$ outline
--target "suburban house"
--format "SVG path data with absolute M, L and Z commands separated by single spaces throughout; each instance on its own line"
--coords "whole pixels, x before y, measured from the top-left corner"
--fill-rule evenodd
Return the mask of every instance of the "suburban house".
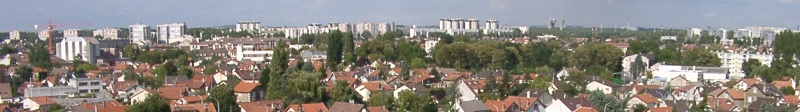
M 129 101 L 132 103 L 130 104 L 135 104 L 141 102 L 143 102 L 147 97 L 149 95 L 153 93 L 154 93 L 154 91 L 149 89 L 143 89 L 136 92 L 134 92 L 131 96 L 130 94 Z
M 362 84 L 355 88 L 355 92 L 359 94 L 361 97 L 363 102 L 364 101 L 369 101 L 369 97 L 373 94 L 380 94 L 384 93 L 389 94 L 393 94 L 391 93 L 393 89 L 390 85 L 389 85 L 382 82 L 365 82 L 367 83 L 362 83 Z
M 478 99 L 478 94 L 483 91 L 481 89 L 485 84 L 485 79 L 484 81 L 474 80 L 463 80 L 465 81 L 461 81 L 457 88 L 458 88 L 461 95 L 460 100 L 463 101 L 467 101 L 474 100 Z
M 329 112 L 328 108 L 322 103 L 308 103 L 306 104 L 301 104 L 299 105 L 295 104 L 288 106 L 285 112 Z
M 12 91 L 9 83 L 0 83 L 0 100 L 2 100 L 2 103 L 9 103 L 13 102 Z
M 521 111 L 530 112 L 540 112 L 545 110 L 545 105 L 535 97 L 527 97 L 521 96 L 523 97 L 515 96 L 509 96 L 504 100 L 507 102 L 513 102 L 519 105 L 519 107 Z
M 492 110 L 488 107 L 480 100 L 462 101 L 457 101 L 459 100 L 455 101 L 460 103 L 457 103 L 459 104 L 454 106 L 455 110 L 458 110 L 458 112 L 492 112 Z
M 343 103 L 345 102 L 336 102 L 330 107 L 329 111 L 332 112 L 367 112 L 367 108 L 363 105 L 365 104 Z
M 238 103 L 240 108 L 241 108 L 241 112 L 268 112 L 281 111 L 282 100 L 260 100 L 258 101 L 244 102 L 240 102 Z
M 758 79 L 743 78 L 745 79 L 741 79 L 732 87 L 735 88 L 745 90 L 756 84 L 758 84 L 762 82 Z
M 494 112 L 515 112 L 520 111 L 520 108 L 518 104 L 513 102 L 500 100 L 488 100 L 484 102 L 485 105 Z
M 670 85 L 672 87 L 682 87 L 688 85 L 689 85 L 692 83 L 683 76 L 678 76 L 673 78 L 668 81 L 668 85 Z
M 22 109 L 27 109 L 33 111 L 40 110 L 38 109 L 44 108 L 48 108 L 50 105 L 58 103 L 55 100 L 49 97 L 45 96 L 41 96 L 39 97 L 31 97 L 22 101 L 23 105 Z
M 265 93 L 262 86 L 261 87 L 259 83 L 252 83 L 240 82 L 234 87 L 234 91 L 237 96 L 237 102 L 250 102 L 250 101 L 262 99 Z
M 548 92 L 543 90 L 526 90 L 528 89 L 524 90 L 517 96 L 524 97 L 532 98 L 536 98 L 545 106 L 549 106 L 552 102 L 554 98 L 554 96 Z
M 186 96 L 190 95 L 189 94 L 186 87 L 184 86 L 166 86 L 168 87 L 163 87 L 158 89 L 157 92 L 158 90 L 159 95 L 167 99 L 172 100 L 178 100 L 183 97 Z
M 594 107 L 588 99 L 554 99 L 554 100 L 551 105 L 547 106 L 545 110 L 545 112 L 574 112 L 577 110 L 582 108 L 583 107 Z
M 619 85 L 610 81 L 601 79 L 597 79 L 593 80 L 589 83 L 586 86 L 586 90 L 591 91 L 596 91 L 594 90 L 600 91 L 605 94 L 612 94 L 613 91 L 614 93 L 613 89 L 619 87 Z
M 634 95 L 634 97 L 626 102 L 628 102 L 628 108 L 632 108 L 639 104 L 641 104 L 646 106 L 649 108 L 655 108 L 662 107 L 666 107 L 666 104 L 662 103 L 663 102 L 659 99 L 649 94 L 645 93 L 644 94 L 640 94 Z
M 744 107 L 746 106 L 745 101 L 746 98 L 744 90 L 736 89 L 717 89 L 707 94 L 711 97 L 709 98 L 727 99 L 726 100 L 731 102 L 740 107 Z

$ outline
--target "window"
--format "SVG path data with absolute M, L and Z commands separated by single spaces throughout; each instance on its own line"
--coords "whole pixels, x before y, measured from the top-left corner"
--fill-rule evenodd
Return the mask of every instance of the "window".
M 81 82 L 80 84 L 79 82 L 79 86 L 85 86 L 89 84 L 85 82 Z
M 100 85 L 100 82 L 91 82 L 91 85 Z

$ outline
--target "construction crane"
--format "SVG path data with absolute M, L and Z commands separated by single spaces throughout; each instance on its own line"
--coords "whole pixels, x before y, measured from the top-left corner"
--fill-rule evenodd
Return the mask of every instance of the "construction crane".
M 88 26 L 92 24 L 86 23 L 72 23 L 58 24 L 54 24 L 50 21 L 48 21 L 46 32 L 48 36 L 47 38 L 48 40 L 48 48 L 49 52 L 51 55 L 55 54 L 53 40 L 53 29 L 57 28 L 58 27 L 67 27 L 84 26 Z M 34 26 L 36 30 L 40 29 L 37 27 L 40 25 L 34 25 Z

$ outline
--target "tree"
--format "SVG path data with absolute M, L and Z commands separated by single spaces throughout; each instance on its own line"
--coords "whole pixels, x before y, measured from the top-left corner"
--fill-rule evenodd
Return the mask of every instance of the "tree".
M 752 72 L 754 68 L 762 65 L 760 61 L 756 59 L 751 58 L 742 63 L 741 68 L 742 66 L 742 71 L 745 73 L 746 77 L 751 78 L 753 78 Z
M 774 41 L 773 61 L 770 63 L 772 68 L 780 74 L 784 74 L 780 72 L 787 71 L 792 68 L 798 64 L 798 60 L 795 59 L 797 55 L 800 55 L 800 44 L 796 44 L 800 42 L 800 34 L 787 30 L 785 31 L 781 32 L 776 35 Z
M 97 67 L 91 64 L 87 63 L 82 63 L 80 64 L 74 68 L 75 72 L 80 73 L 84 73 L 91 70 L 96 70 L 97 68 Z
M 381 93 L 374 93 L 370 95 L 369 100 L 367 104 L 369 106 L 385 106 L 387 110 L 393 110 L 393 105 L 394 97 L 391 96 L 391 94 Z
M 437 111 L 438 108 L 429 94 L 418 95 L 415 93 L 408 90 L 403 90 L 405 91 L 402 91 L 398 94 L 399 96 L 397 100 L 395 105 L 396 107 L 395 111 L 399 111 L 424 112 L 432 112 Z
M 270 81 L 270 70 L 269 68 L 265 68 L 263 69 L 262 69 L 260 74 L 259 79 L 258 78 L 260 84 L 265 87 L 265 91 L 266 89 L 266 88 Z
M 239 106 L 237 104 L 236 99 L 237 99 L 233 89 L 231 86 L 225 84 L 221 84 L 216 86 L 212 89 L 208 99 L 207 97 L 207 99 L 217 105 L 216 109 L 219 109 L 220 111 L 239 112 L 240 110 Z
M 0 50 L 0 55 L 4 55 L 16 53 L 17 51 L 17 50 L 6 45 L 5 45 L 1 47 Z
M 316 38 L 315 36 L 317 35 L 311 34 L 304 34 L 300 36 L 299 39 L 300 39 L 299 43 L 302 44 L 312 44 L 314 43 L 314 39 Z
M 683 57 L 683 63 L 684 65 L 695 66 L 707 66 L 716 67 L 721 66 L 721 61 L 716 54 L 713 53 L 708 50 L 704 49 L 693 49 L 684 53 L 682 57 Z
M 287 45 L 286 44 L 283 40 L 280 40 L 274 51 L 274 52 L 270 66 L 271 72 L 270 70 L 269 80 L 270 80 L 267 86 L 268 93 L 269 91 L 271 97 L 268 98 L 282 98 L 281 94 L 283 89 L 287 83 L 286 80 L 286 75 L 285 73 L 288 66 L 288 57 L 289 59 L 286 49 Z
M 26 81 L 31 79 L 33 74 L 33 71 L 31 67 L 27 66 L 23 66 L 19 67 L 14 70 L 14 74 L 15 74 L 21 77 L 22 79 L 26 80 Z
M 455 105 L 457 105 L 456 102 L 462 95 L 459 90 L 458 86 L 460 83 L 461 82 L 457 81 L 453 83 L 452 83 L 448 86 L 444 88 L 445 96 L 440 101 L 440 103 L 445 103 L 445 109 L 454 109 Z M 450 110 L 450 112 L 454 112 L 454 110 Z
M 126 112 L 165 112 L 170 111 L 170 107 L 166 100 L 167 99 L 162 98 L 158 93 L 154 93 L 149 95 L 148 95 L 144 101 L 142 102 L 138 102 L 130 106 L 131 107 L 126 110 Z
M 401 62 L 400 67 L 401 65 L 401 70 L 400 77 L 404 80 L 409 80 L 407 79 L 411 78 L 411 74 L 408 66 L 409 66 L 405 61 L 403 62 Z
M 605 112 L 605 111 L 612 112 L 622 112 L 626 110 L 624 109 L 628 107 L 627 102 L 625 102 L 626 100 L 630 98 L 621 99 L 617 99 L 612 97 L 606 96 L 602 91 L 598 91 L 596 90 L 594 91 L 590 91 L 588 100 L 589 99 L 593 105 L 600 106 L 604 106 L 602 107 L 598 107 L 598 109 L 600 109 Z
M 35 44 L 34 46 L 29 49 L 29 59 L 32 66 L 37 67 L 45 69 L 51 69 L 53 65 L 51 60 L 50 59 L 50 54 L 48 49 L 46 49 L 44 44 Z
M 613 75 L 611 71 L 606 70 L 606 68 L 596 65 L 592 65 L 592 66 L 587 67 L 584 73 L 585 74 L 589 75 L 598 76 L 604 80 L 612 81 L 613 79 Z
M 65 107 L 59 104 L 54 104 L 52 105 L 46 109 L 47 111 L 48 112 L 63 112 L 65 108 Z
M 644 104 L 636 104 L 634 107 L 633 112 L 646 112 L 647 108 Z
M 438 80 L 442 80 L 443 77 L 441 76 L 436 68 L 432 68 L 429 74 L 429 75 L 434 76 L 434 79 Z
M 342 60 L 342 54 L 343 47 L 342 32 L 338 30 L 336 30 L 329 33 L 330 37 L 328 38 L 327 49 L 327 61 L 326 63 L 329 68 L 338 68 L 336 67 Z
M 187 55 L 183 55 L 179 56 L 179 57 L 176 62 L 177 66 L 185 66 L 189 65 L 191 60 L 188 59 Z
M 337 102 L 347 102 L 356 98 L 354 91 L 349 87 L 348 86 L 348 82 L 340 80 L 338 81 L 336 81 L 335 85 L 331 90 L 329 93 L 329 98 L 330 96 L 332 100 L 328 101 L 331 103 L 333 103 L 330 101 Z
M 575 54 L 571 55 L 569 60 L 571 65 L 574 65 L 581 69 L 586 68 L 592 65 L 598 65 L 606 68 L 612 71 L 617 71 L 620 63 L 622 59 L 623 52 L 617 48 L 613 46 L 606 44 L 589 44 L 578 47 L 575 51 Z
M 641 55 L 637 55 L 637 57 L 635 59 L 634 63 L 633 63 L 629 66 L 631 67 L 629 71 L 630 73 L 633 77 L 633 79 L 639 79 L 639 76 L 643 76 L 645 73 L 647 69 L 647 65 L 642 61 L 642 59 Z
M 209 65 L 205 67 L 203 71 L 203 74 L 208 75 L 217 73 L 218 67 L 215 65 Z
M 772 109 L 775 107 L 771 105 L 773 103 L 762 103 L 759 107 L 759 108 L 758 112 L 773 112 L 777 110 Z
M 409 67 L 412 68 L 425 68 L 427 67 L 427 63 L 423 62 L 425 61 L 420 58 L 415 58 L 411 60 Z
M 342 33 L 342 39 L 343 43 L 342 50 L 344 60 L 344 64 L 347 65 L 353 64 L 356 60 L 355 51 L 355 46 L 354 42 L 353 35 L 352 33 Z
M 680 64 L 681 56 L 679 52 L 677 50 L 668 48 L 667 49 L 663 49 L 658 51 L 656 60 L 657 59 L 660 62 L 664 62 L 668 64 Z
M 294 103 L 321 102 L 326 92 L 325 87 L 319 81 L 323 79 L 319 76 L 324 74 L 304 72 L 296 72 L 290 75 L 291 79 L 283 79 L 289 81 L 285 88 L 278 90 L 280 92 L 273 92 L 276 93 L 281 93 L 277 95 L 281 97 L 284 102 Z M 274 80 L 270 82 L 278 82 L 280 81 Z
M 162 76 L 177 76 L 178 74 L 177 75 L 178 68 L 170 61 L 169 61 L 162 64 L 154 69 L 153 70 L 152 72 L 157 75 Z
M 780 88 L 780 91 L 784 94 L 791 95 L 795 94 L 795 89 L 791 87 L 784 87 Z
M 194 72 L 190 69 L 189 68 L 184 66 L 185 67 L 180 67 L 176 73 L 179 76 L 186 76 L 186 77 L 191 79 L 193 76 Z

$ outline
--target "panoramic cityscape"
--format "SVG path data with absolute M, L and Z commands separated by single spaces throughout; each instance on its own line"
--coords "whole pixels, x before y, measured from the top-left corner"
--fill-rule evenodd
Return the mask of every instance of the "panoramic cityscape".
M 592 1 L 562 1 L 558 0 L 524 1 L 431 0 L 427 1 L 330 1 L 326 0 L 250 1 L 145 1 L 138 2 L 122 1 L 73 2 L 57 1 L 14 1 L 0 6 L 0 60 L 0 111 L 5 112 L 713 112 L 800 112 L 800 89 L 797 81 L 800 77 L 800 23 L 795 15 L 800 15 L 799 0 L 731 1 L 624 1 L 614 0 Z M 66 8 L 73 5 L 86 6 L 82 8 Z

